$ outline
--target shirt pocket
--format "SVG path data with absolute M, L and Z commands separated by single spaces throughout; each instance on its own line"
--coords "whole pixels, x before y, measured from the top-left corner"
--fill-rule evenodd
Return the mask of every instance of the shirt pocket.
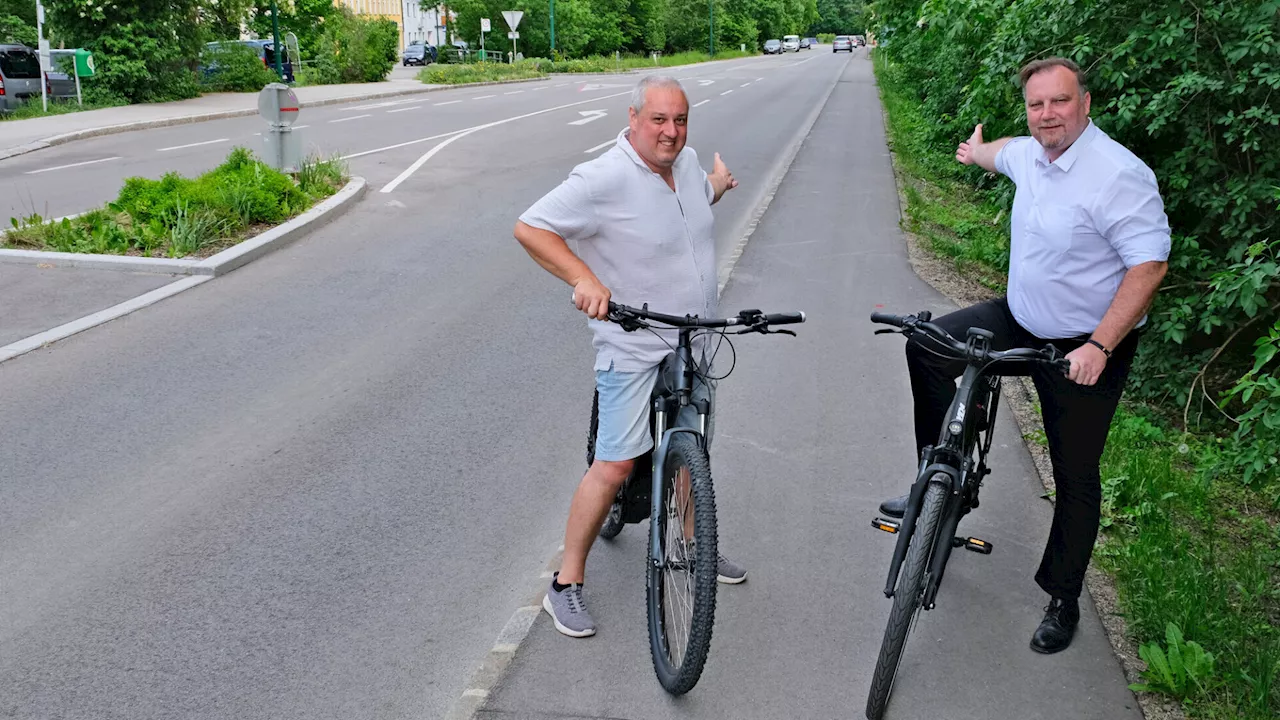
M 1031 209 L 1027 219 L 1026 229 L 1029 242 L 1028 256 L 1040 258 L 1058 258 L 1068 253 L 1072 246 L 1072 240 L 1077 222 L 1078 210 L 1075 206 L 1047 205 L 1035 205 Z

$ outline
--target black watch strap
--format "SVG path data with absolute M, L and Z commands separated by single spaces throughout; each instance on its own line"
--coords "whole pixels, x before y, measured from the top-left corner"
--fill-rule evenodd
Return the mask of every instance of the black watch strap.
M 1094 339 L 1090 337 L 1086 341 L 1087 343 L 1092 345 L 1096 347 L 1101 350 L 1108 359 L 1112 356 L 1112 351 L 1107 348 L 1099 342 Z

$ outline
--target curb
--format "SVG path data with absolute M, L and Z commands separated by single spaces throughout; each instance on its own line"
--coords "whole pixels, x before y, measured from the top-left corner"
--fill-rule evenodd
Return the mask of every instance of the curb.
M 288 244 L 331 221 L 362 197 L 368 186 L 364 178 L 356 177 L 351 179 L 342 190 L 296 218 L 202 261 L 174 260 L 95 255 L 76 257 L 74 253 L 48 253 L 8 250 L 0 250 L 0 262 L 33 264 L 32 256 L 48 257 L 46 264 L 101 269 L 130 270 L 145 266 L 145 272 L 184 274 L 175 266 L 183 266 L 187 276 L 137 297 L 37 334 L 0 347 L 1 363 L 149 306 L 227 273 Z M 133 265 L 138 260 L 155 262 Z
M 103 126 L 56 135 L 22 145 L 0 149 L 0 160 L 18 156 L 78 140 L 139 130 L 166 127 L 255 115 L 259 114 L 257 108 L 244 108 L 233 110 L 211 112 Z M 359 102 L 466 87 L 474 87 L 522 82 L 534 82 L 548 78 L 528 78 L 530 79 L 489 81 L 451 85 L 425 85 L 419 88 L 410 88 L 298 103 L 301 108 L 317 107 L 354 102 Z
M 366 193 L 368 185 L 364 177 L 353 177 L 343 188 L 334 195 L 300 215 L 285 223 L 218 253 L 195 264 L 190 274 L 217 276 L 223 275 L 273 251 L 290 244 L 304 235 L 322 227 L 351 206 Z
M 291 242 L 330 221 L 363 195 L 367 188 L 366 179 L 355 176 L 338 192 L 295 218 L 205 259 L 174 259 L 7 249 L 0 249 L 0 264 L 16 264 L 178 275 L 199 275 L 216 276 L 224 274 Z
M 515 611 L 499 633 L 493 644 L 467 682 L 466 688 L 454 702 L 444 716 L 444 720 L 473 720 L 487 700 L 491 692 L 500 683 L 520 646 L 531 631 L 534 623 L 543 610 L 542 601 L 554 572 L 560 567 L 564 546 L 560 546 L 545 566 L 535 585 L 530 584 L 526 603 Z

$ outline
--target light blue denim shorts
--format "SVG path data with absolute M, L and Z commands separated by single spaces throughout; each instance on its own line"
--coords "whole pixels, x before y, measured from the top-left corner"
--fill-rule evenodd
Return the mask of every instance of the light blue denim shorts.
M 596 370 L 596 384 L 599 395 L 597 435 L 594 458 L 607 461 L 621 461 L 637 458 L 654 447 L 649 426 L 649 412 L 652 392 L 658 377 L 659 366 L 640 372 L 625 372 L 614 370 L 612 364 L 609 370 Z M 694 379 L 693 400 L 704 399 L 711 401 L 711 410 L 708 415 L 706 436 L 709 447 L 714 430 L 714 380 L 709 384 L 700 377 Z M 679 411 L 679 425 L 698 428 L 698 416 L 696 408 L 691 404 Z

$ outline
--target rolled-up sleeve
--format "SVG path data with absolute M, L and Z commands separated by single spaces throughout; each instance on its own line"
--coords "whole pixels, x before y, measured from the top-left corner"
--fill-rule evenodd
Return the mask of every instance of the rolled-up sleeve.
M 580 169 L 575 169 L 565 181 L 540 199 L 520 216 L 519 220 L 529 226 L 552 232 L 567 240 L 580 241 L 593 237 L 597 232 L 599 226 L 588 179 Z
M 1094 213 L 1097 230 L 1119 254 L 1128 268 L 1150 261 L 1167 261 L 1171 249 L 1170 228 L 1154 175 L 1145 167 L 1127 167 L 1116 173 L 1099 194 Z
M 1020 182 L 1025 155 L 1027 142 L 1035 142 L 1032 138 L 1023 136 L 1011 138 L 1000 150 L 995 157 L 994 164 L 998 172 L 1010 178 L 1016 183 Z

